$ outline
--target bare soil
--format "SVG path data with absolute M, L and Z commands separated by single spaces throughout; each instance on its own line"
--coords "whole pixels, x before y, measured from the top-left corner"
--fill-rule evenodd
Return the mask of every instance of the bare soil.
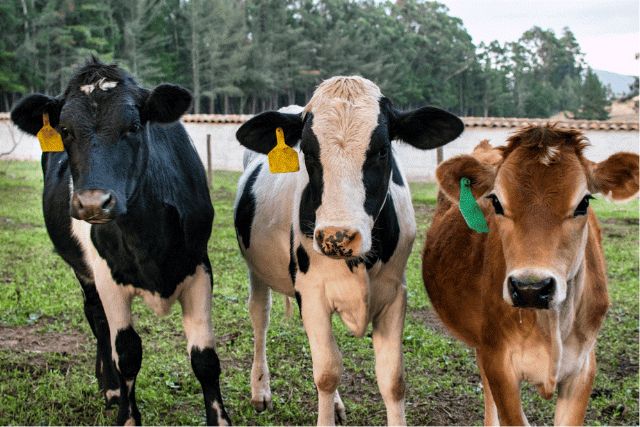
M 16 352 L 43 353 L 58 353 L 66 355 L 72 355 L 81 353 L 89 342 L 87 337 L 82 333 L 78 331 L 66 331 L 65 333 L 42 331 L 42 325 L 31 325 L 27 326 L 9 327 L 0 326 L 0 350 L 10 350 Z

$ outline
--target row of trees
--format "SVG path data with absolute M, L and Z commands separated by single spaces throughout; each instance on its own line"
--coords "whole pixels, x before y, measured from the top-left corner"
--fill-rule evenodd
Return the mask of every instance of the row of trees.
M 559 38 L 553 32 L 536 27 L 524 33 L 519 40 L 504 44 L 495 43 L 475 45 L 460 19 L 449 15 L 448 9 L 441 3 L 417 0 L 378 1 L 366 0 L 12 0 L 0 2 L 0 23 L 4 31 L 0 43 L 0 100 L 5 111 L 24 93 L 36 91 L 52 94 L 61 93 L 73 68 L 94 53 L 106 61 L 115 61 L 131 71 L 143 84 L 151 86 L 163 81 L 175 82 L 191 89 L 195 97 L 194 112 L 251 113 L 293 103 L 304 104 L 322 79 L 339 74 L 360 74 L 376 82 L 396 105 L 407 108 L 430 103 L 463 115 L 546 117 L 560 111 L 570 111 L 580 118 L 605 118 L 606 92 L 595 75 L 587 67 L 573 34 L 566 28 Z

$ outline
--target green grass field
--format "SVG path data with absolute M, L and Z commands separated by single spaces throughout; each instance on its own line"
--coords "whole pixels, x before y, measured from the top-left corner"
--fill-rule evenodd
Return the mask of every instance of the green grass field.
M 94 340 L 83 314 L 81 289 L 70 268 L 55 254 L 44 227 L 41 210 L 42 173 L 37 162 L 0 162 L 0 424 L 113 424 L 116 410 L 105 411 L 94 374 Z M 252 357 L 252 333 L 246 302 L 248 294 L 247 270 L 238 250 L 232 222 L 232 206 L 238 173 L 215 172 L 212 197 L 217 214 L 209 246 L 215 277 L 213 318 L 223 370 L 221 387 L 229 414 L 235 424 L 316 424 L 316 394 L 312 378 L 310 352 L 296 307 L 294 317 L 285 318 L 283 298 L 275 294 L 268 342 L 274 409 L 258 415 L 250 405 L 249 375 Z M 435 204 L 435 186 L 415 183 L 412 187 L 419 231 L 408 267 L 409 304 L 404 339 L 405 368 L 408 385 L 406 400 L 407 421 L 411 424 L 482 424 L 483 408 L 480 380 L 472 351 L 444 333 L 429 308 L 420 273 L 420 253 Z M 612 304 L 597 345 L 598 371 L 586 421 L 587 425 L 638 424 L 638 201 L 617 206 L 602 200 L 592 202 L 602 221 Z M 158 318 L 139 300 L 134 303 L 136 328 L 143 340 L 143 365 L 137 383 L 137 399 L 144 424 L 204 424 L 204 412 L 200 388 L 190 369 L 178 304 L 167 317 Z M 375 382 L 372 340 L 351 338 L 338 319 L 333 322 L 346 369 L 339 388 L 347 410 L 348 425 L 384 425 L 386 412 Z M 554 401 L 546 402 L 525 385 L 524 399 L 525 411 L 532 424 L 552 424 Z

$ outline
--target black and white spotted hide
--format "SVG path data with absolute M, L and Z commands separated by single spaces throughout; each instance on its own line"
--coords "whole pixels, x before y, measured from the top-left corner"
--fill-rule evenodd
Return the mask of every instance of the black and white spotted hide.
M 344 416 L 344 407 L 337 391 L 341 370 L 340 355 L 331 331 L 331 314 L 336 312 L 355 336 L 362 336 L 372 321 L 377 374 L 390 425 L 405 423 L 401 340 L 406 302 L 404 271 L 415 236 L 415 222 L 409 189 L 393 150 L 392 140 L 400 140 L 419 149 L 432 149 L 455 139 L 463 130 L 462 122 L 455 116 L 437 108 L 427 107 L 408 112 L 397 111 L 373 83 L 360 77 L 336 77 L 321 83 L 307 106 L 263 113 L 246 122 L 237 132 L 238 141 L 253 152 L 245 157 L 246 167 L 239 183 L 235 207 L 235 224 L 239 245 L 250 271 L 250 311 L 254 330 L 255 350 L 251 379 L 253 405 L 260 411 L 270 406 L 271 396 L 264 343 L 272 290 L 296 298 L 311 345 L 315 381 L 319 398 L 318 424 L 330 424 Z M 298 173 L 270 174 L 266 155 L 276 144 L 275 129 L 283 128 L 286 143 L 298 150 L 301 167 Z

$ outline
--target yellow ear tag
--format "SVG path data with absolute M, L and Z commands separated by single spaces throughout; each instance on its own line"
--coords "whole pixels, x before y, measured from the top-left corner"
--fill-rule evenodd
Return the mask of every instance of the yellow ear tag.
M 276 130 L 276 136 L 277 144 L 268 154 L 269 168 L 271 173 L 280 173 L 295 172 L 299 171 L 299 166 L 298 153 L 292 148 L 286 145 L 282 128 L 278 127 Z
M 37 137 L 40 143 L 41 148 L 43 152 L 60 152 L 64 151 L 64 148 L 61 136 L 55 129 L 50 126 L 49 118 L 48 113 L 43 113 L 43 126 L 37 134 Z

